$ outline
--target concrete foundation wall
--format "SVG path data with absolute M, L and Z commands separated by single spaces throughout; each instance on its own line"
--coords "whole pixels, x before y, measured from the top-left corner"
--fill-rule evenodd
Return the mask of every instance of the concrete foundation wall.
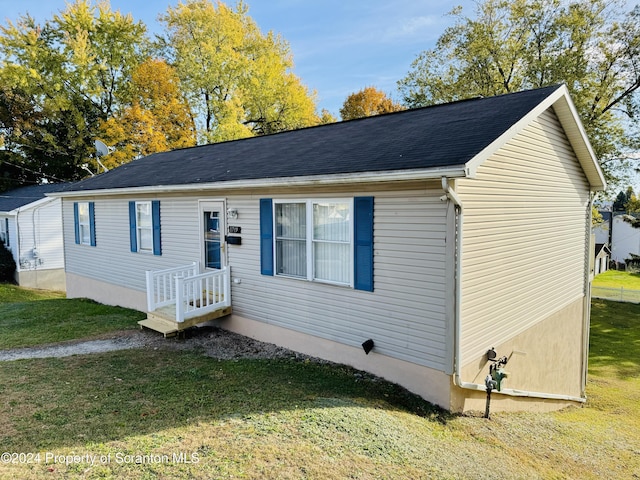
M 67 298 L 88 298 L 104 304 L 124 307 L 146 312 L 146 293 L 119 286 L 70 273 L 67 273 Z
M 495 348 L 498 357 L 507 356 L 508 362 L 504 369 L 509 374 L 502 384 L 502 388 L 524 392 L 540 392 L 559 396 L 582 397 L 582 371 L 584 354 L 583 338 L 581 334 L 583 330 L 584 298 L 580 298 L 519 335 L 503 343 L 487 346 Z M 510 411 L 514 410 L 543 411 L 555 410 L 578 402 L 567 400 L 504 395 L 494 390 L 492 394 L 491 407 L 492 411 Z M 453 387 L 451 409 L 455 411 L 468 411 L 475 410 L 484 411 L 486 403 L 486 392 Z M 484 385 L 484 381 L 489 372 L 489 363 L 485 355 L 462 367 L 461 381 Z
M 28 270 L 15 273 L 15 279 L 18 284 L 23 287 L 59 291 L 66 291 L 66 277 L 64 269 L 42 270 Z

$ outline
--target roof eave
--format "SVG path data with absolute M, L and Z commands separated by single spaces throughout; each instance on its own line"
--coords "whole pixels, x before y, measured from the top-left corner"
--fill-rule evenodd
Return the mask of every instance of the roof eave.
M 444 176 L 451 178 L 459 178 L 468 176 L 468 172 L 464 165 L 423 169 L 356 173 L 315 176 L 290 177 L 243 180 L 175 185 L 164 185 L 71 191 L 65 192 L 54 192 L 46 195 L 53 197 L 74 197 L 120 195 L 125 194 L 148 194 L 186 192 L 216 189 L 228 190 L 233 189 L 286 187 L 303 186 L 317 186 L 374 183 L 400 181 L 439 179 Z

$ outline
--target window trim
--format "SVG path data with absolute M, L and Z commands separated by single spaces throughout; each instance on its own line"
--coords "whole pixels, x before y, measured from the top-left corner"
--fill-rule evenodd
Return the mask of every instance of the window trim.
M 137 252 L 149 254 L 153 253 L 153 217 L 151 201 L 135 201 L 136 236 Z M 145 206 L 148 211 L 148 215 L 150 224 L 149 226 L 142 226 L 139 218 L 140 208 Z M 147 248 L 143 248 L 142 244 L 143 230 L 148 232 L 148 236 L 151 240 L 151 245 Z
M 135 253 L 150 254 L 158 256 L 162 255 L 161 242 L 161 233 L 160 200 L 147 200 L 133 201 L 129 201 L 129 219 L 130 241 L 130 252 Z M 151 249 L 141 249 L 140 234 L 141 227 L 138 226 L 138 216 L 137 218 L 138 206 L 141 204 L 148 204 L 150 209 L 151 223 L 151 231 L 152 245 Z
M 354 197 L 339 197 L 321 198 L 286 198 L 272 199 L 271 209 L 272 221 L 272 232 L 271 245 L 273 257 L 273 276 L 288 278 L 292 279 L 354 288 L 355 280 L 354 270 L 355 254 L 354 250 L 355 242 L 354 232 L 355 228 L 354 221 Z M 305 204 L 306 224 L 305 238 L 306 248 L 306 277 L 282 274 L 277 272 L 278 258 L 276 245 L 278 240 L 277 231 L 277 220 L 276 209 L 279 204 Z M 320 203 L 344 203 L 349 205 L 349 242 L 330 241 L 322 242 L 314 239 L 314 227 L 313 206 Z M 315 264 L 314 247 L 315 243 L 331 243 L 348 245 L 349 263 L 348 269 L 349 275 L 349 282 L 341 282 L 317 278 L 315 274 Z
M 74 224 L 75 244 L 96 247 L 95 220 L 95 203 L 90 201 L 82 201 L 80 202 L 74 202 L 73 206 L 74 210 Z M 87 205 L 87 223 L 80 223 L 80 205 L 85 204 Z M 82 232 L 81 226 L 87 226 L 89 233 L 89 242 L 84 241 L 81 234 Z

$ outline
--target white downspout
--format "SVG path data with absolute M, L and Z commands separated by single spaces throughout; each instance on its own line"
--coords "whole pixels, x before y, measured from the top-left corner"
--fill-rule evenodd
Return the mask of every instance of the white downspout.
M 462 317 L 461 313 L 462 299 L 461 281 L 462 275 L 462 246 L 464 218 L 463 213 L 463 204 L 455 191 L 450 189 L 447 177 L 441 177 L 442 187 L 445 194 L 440 200 L 450 200 L 458 212 L 458 218 L 456 228 L 455 280 L 454 333 L 454 367 L 453 382 L 458 388 L 485 392 L 487 387 L 483 384 L 479 384 L 462 381 L 460 360 L 461 356 L 461 321 Z M 584 403 L 587 398 L 557 394 L 502 388 L 499 392 L 495 391 L 492 393 L 512 396 L 541 398 L 572 401 Z
M 586 389 L 588 373 L 589 342 L 590 332 L 591 302 L 591 283 L 592 285 L 591 270 L 592 240 L 592 211 L 595 198 L 595 193 L 590 193 L 590 200 L 587 207 L 586 245 L 587 249 L 585 265 L 585 297 L 583 311 L 583 348 L 582 371 L 581 396 L 586 398 Z

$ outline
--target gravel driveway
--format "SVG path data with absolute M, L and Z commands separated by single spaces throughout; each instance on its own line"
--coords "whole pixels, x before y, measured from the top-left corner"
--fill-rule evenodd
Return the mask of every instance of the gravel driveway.
M 32 358 L 62 357 L 136 348 L 166 348 L 182 350 L 191 349 L 202 349 L 205 354 L 214 358 L 225 359 L 256 358 L 299 358 L 305 356 L 271 344 L 265 343 L 212 326 L 204 326 L 186 330 L 181 337 L 165 338 L 159 333 L 147 330 L 127 331 L 112 333 L 93 340 L 63 342 L 55 344 L 6 350 L 0 350 L 0 361 L 8 361 Z

